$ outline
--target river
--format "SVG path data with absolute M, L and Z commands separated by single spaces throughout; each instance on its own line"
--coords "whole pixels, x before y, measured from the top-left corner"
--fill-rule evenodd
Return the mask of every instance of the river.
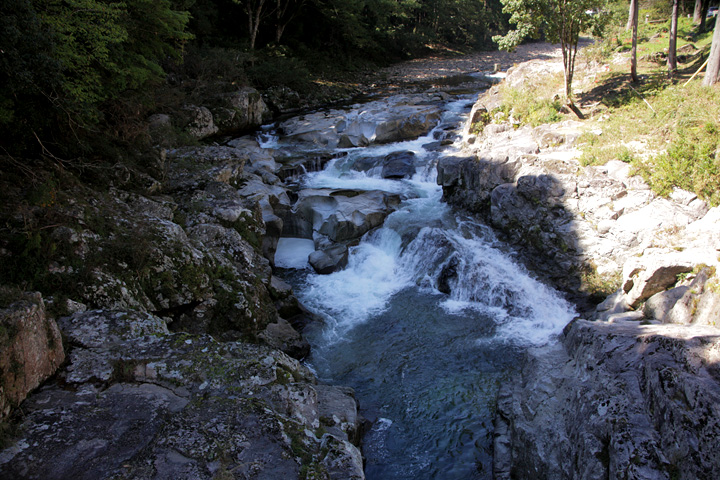
M 416 140 L 357 148 L 338 149 L 339 157 L 329 162 L 322 171 L 308 173 L 299 178 L 299 188 L 327 188 L 388 191 L 400 194 L 403 200 L 397 210 L 387 217 L 382 227 L 370 231 L 351 250 L 347 268 L 329 275 L 316 275 L 306 260 L 315 247 L 310 239 L 282 238 L 275 258 L 280 275 L 292 284 L 299 299 L 324 320 L 308 327 L 304 332 L 313 347 L 307 363 L 323 382 L 354 388 L 363 416 L 373 423 L 362 442 L 368 480 L 421 479 L 465 480 L 492 478 L 493 409 L 500 382 L 514 373 L 526 349 L 550 342 L 574 316 L 573 308 L 559 294 L 539 282 L 513 260 L 512 251 L 498 240 L 491 229 L 455 211 L 442 201 L 442 190 L 436 183 L 436 163 L 439 156 L 456 154 L 461 148 L 461 139 L 439 150 L 435 139 L 451 130 L 460 131 L 476 95 L 455 95 L 442 104 L 443 114 L 434 130 Z M 378 169 L 354 169 L 354 163 L 369 157 L 381 157 L 395 151 L 413 151 L 416 170 L 411 178 L 396 180 L 382 179 Z M 263 144 L 275 149 L 296 148 L 280 138 L 265 134 Z

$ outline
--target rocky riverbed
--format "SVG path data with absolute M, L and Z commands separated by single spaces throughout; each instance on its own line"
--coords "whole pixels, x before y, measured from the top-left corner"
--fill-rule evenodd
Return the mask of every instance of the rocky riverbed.
M 300 332 L 317 321 L 276 274 L 275 255 L 281 238 L 298 238 L 312 243 L 311 268 L 322 275 L 346 269 L 350 250 L 397 211 L 401 202 L 417 196 L 410 178 L 435 166 L 409 147 L 377 156 L 353 154 L 350 173 L 364 172 L 382 180 L 384 188 L 297 187 L 302 175 L 342 163 L 349 149 L 406 141 L 438 132 L 417 151 L 438 152 L 437 178 L 445 201 L 493 227 L 539 277 L 563 289 L 579 305 L 582 318 L 569 323 L 559 341 L 529 351 L 522 371 L 501 387 L 494 424 L 494 474 L 496 478 L 710 478 L 717 465 L 718 352 L 720 213 L 688 192 L 677 191 L 669 198 L 659 198 L 619 160 L 600 167 L 581 167 L 576 141 L 584 131 L 581 122 L 517 128 L 512 121 L 477 125 L 499 102 L 495 87 L 480 97 L 463 132 L 443 123 L 442 109 L 460 92 L 488 87 L 496 80 L 481 74 L 541 56 L 508 72 L 506 81 L 519 85 L 531 76 L 558 68 L 558 48 L 534 44 L 514 54 L 483 54 L 457 59 L 428 59 L 398 66 L 373 76 L 366 90 L 387 92 L 352 108 L 309 112 L 277 124 L 275 134 L 237 136 L 242 129 L 268 121 L 270 112 L 260 93 L 245 89 L 204 106 L 189 106 L 183 118 L 153 116 L 148 120 L 158 148 L 147 169 L 119 163 L 89 185 L 67 172 L 50 175 L 24 189 L 22 178 L 3 171 L 3 222 L 12 234 L 2 239 L 0 254 L 4 267 L 34 275 L 53 295 L 2 288 L 0 415 L 11 428 L 0 456 L 2 478 L 365 478 L 360 445 L 365 425 L 352 389 L 323 384 L 303 362 L 310 347 Z M 587 291 L 588 278 L 616 275 L 620 288 L 601 303 Z M 433 287 L 445 295 L 456 289 L 460 263 L 445 262 Z M 179 128 L 208 144 L 177 149 L 169 135 Z M 519 298 L 511 279 L 504 279 L 510 300 Z M 279 148 L 277 136 L 299 146 Z M 419 231 L 408 228 L 405 246 Z

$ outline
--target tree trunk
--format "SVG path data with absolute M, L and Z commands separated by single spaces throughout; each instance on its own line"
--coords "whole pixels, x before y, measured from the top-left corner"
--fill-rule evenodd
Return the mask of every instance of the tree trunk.
M 709 0 L 701 0 L 701 9 L 699 17 L 698 25 L 697 29 L 698 33 L 704 33 L 707 27 L 706 21 L 706 17 L 709 7 Z
M 630 3 L 628 18 L 628 21 L 626 25 L 626 31 L 634 27 L 632 26 L 637 26 L 638 18 L 637 19 L 638 13 L 638 0 L 631 0 Z
M 677 33 L 678 15 L 679 5 L 679 0 L 673 0 L 673 6 L 669 39 L 669 47 L 667 63 L 668 69 L 668 74 L 671 78 L 677 69 L 677 59 L 676 55 Z
M 577 41 L 572 45 L 566 42 L 561 39 L 561 47 L 563 55 L 566 103 L 566 104 L 569 109 L 573 111 L 580 120 L 585 118 L 580 109 L 575 105 L 573 100 L 572 85 L 574 74 L 574 64 L 577 51 Z
M 703 84 L 707 86 L 711 86 L 718 82 L 718 77 L 720 74 L 720 29 L 718 25 L 720 22 L 716 22 L 713 35 L 711 48 L 707 68 L 704 79 Z
M 630 17 L 632 25 L 632 39 L 631 62 L 631 79 L 633 83 L 638 83 L 637 66 L 637 41 L 638 25 L 639 5 L 637 0 L 631 0 L 631 9 Z
M 277 44 L 280 44 L 280 41 L 286 27 L 297 15 L 305 4 L 305 0 L 276 0 L 276 6 L 275 10 L 276 18 L 276 32 L 275 39 Z
M 250 39 L 250 50 L 254 50 L 256 42 L 263 11 L 266 0 L 259 0 L 255 1 L 248 1 L 245 5 L 246 12 L 248 16 L 248 24 Z
M 700 24 L 704 16 L 703 9 L 703 0 L 695 0 L 695 4 L 693 16 L 693 23 L 696 24 Z

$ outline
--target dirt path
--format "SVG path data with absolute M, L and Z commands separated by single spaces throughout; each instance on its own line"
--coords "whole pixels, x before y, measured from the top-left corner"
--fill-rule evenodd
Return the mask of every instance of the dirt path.
M 481 71 L 493 71 L 496 64 L 502 72 L 516 64 L 534 59 L 557 59 L 561 57 L 560 46 L 547 43 L 532 43 L 519 46 L 515 52 L 510 53 L 502 51 L 476 52 L 460 57 L 435 56 L 403 62 L 377 71 L 376 81 L 380 83 L 393 83 L 397 84 L 408 83 Z

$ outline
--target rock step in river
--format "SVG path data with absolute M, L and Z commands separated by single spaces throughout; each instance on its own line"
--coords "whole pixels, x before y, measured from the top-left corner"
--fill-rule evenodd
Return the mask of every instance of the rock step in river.
M 492 419 L 499 382 L 513 373 L 526 349 L 549 342 L 575 315 L 571 306 L 513 261 L 512 253 L 496 239 L 489 228 L 459 214 L 442 202 L 442 192 L 436 181 L 436 163 L 441 156 L 460 155 L 457 139 L 475 96 L 467 95 L 426 94 L 424 98 L 409 96 L 291 119 L 263 137 L 262 144 L 277 157 L 316 156 L 319 148 L 329 160 L 321 170 L 301 175 L 297 180 L 296 203 L 289 207 L 274 258 L 281 275 L 292 284 L 301 302 L 324 320 L 310 325 L 304 332 L 313 347 L 308 363 L 322 381 L 354 388 L 364 416 L 373 423 L 363 441 L 367 478 L 379 480 L 404 479 L 492 479 Z M 334 249 L 336 263 L 324 257 L 323 267 L 308 262 Z

